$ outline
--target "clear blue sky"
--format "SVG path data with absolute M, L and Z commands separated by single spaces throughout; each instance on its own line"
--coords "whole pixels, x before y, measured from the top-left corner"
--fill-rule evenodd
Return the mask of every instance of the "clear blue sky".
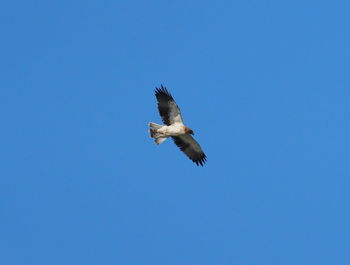
M 350 33 L 349 1 L 107 1 L 6 1 L 1 4 L 0 13 L 1 46 L 0 57 L 0 265 L 196 265 L 331 265 L 350 265 L 350 140 L 350 80 Z M 186 123 L 193 129 L 208 158 L 206 167 L 198 167 L 185 157 L 170 140 L 157 147 L 149 137 L 147 125 L 149 121 L 160 122 L 153 90 L 161 84 L 165 84 L 180 106 Z

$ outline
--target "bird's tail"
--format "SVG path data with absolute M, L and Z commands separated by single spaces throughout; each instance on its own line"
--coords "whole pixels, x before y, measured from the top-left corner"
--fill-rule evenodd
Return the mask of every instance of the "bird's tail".
M 149 132 L 151 137 L 155 139 L 155 143 L 159 145 L 160 144 L 165 141 L 168 137 L 164 137 L 164 135 L 156 131 L 164 126 L 151 122 L 149 122 Z

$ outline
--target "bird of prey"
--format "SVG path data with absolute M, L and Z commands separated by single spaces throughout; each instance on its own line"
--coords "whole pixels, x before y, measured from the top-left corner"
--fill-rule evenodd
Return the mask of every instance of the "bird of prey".
M 198 143 L 191 135 L 195 135 L 194 134 L 193 130 L 184 125 L 181 114 L 180 110 L 173 97 L 162 84 L 160 88 L 156 88 L 155 93 L 156 98 L 158 102 L 158 109 L 161 117 L 165 125 L 160 125 L 153 122 L 149 123 L 150 132 L 150 136 L 155 139 L 155 143 L 159 145 L 163 142 L 168 138 L 171 137 L 175 143 L 180 149 L 183 152 L 195 163 L 199 165 L 203 166 L 206 161 L 206 156 Z

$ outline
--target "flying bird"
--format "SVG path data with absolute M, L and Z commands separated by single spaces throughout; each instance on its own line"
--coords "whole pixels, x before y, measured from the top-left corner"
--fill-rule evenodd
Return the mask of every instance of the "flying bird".
M 151 122 L 149 124 L 150 131 L 150 136 L 155 139 L 155 143 L 159 145 L 160 144 L 170 137 L 172 138 L 174 142 L 180 149 L 183 153 L 184 152 L 195 164 L 203 166 L 206 161 L 206 156 L 198 143 L 191 135 L 195 135 L 194 134 L 193 130 L 186 126 L 183 122 L 180 110 L 173 97 L 162 84 L 160 88 L 156 88 L 155 93 L 156 98 L 158 103 L 158 109 L 161 117 L 165 125 L 155 124 L 157 123 Z

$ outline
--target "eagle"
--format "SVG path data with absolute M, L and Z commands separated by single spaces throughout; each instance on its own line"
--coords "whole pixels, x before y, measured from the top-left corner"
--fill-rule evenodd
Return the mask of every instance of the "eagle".
M 158 145 L 165 141 L 167 138 L 171 137 L 176 145 L 198 166 L 200 165 L 203 166 L 207 158 L 201 147 L 195 139 L 190 135 L 194 135 L 194 131 L 185 125 L 184 125 L 180 110 L 174 99 L 168 91 L 162 84 L 161 87 L 155 89 L 155 96 L 157 100 L 158 104 L 158 109 L 161 117 L 165 125 L 161 125 L 153 122 L 149 122 L 149 132 L 151 137 L 154 138 L 156 144 Z

